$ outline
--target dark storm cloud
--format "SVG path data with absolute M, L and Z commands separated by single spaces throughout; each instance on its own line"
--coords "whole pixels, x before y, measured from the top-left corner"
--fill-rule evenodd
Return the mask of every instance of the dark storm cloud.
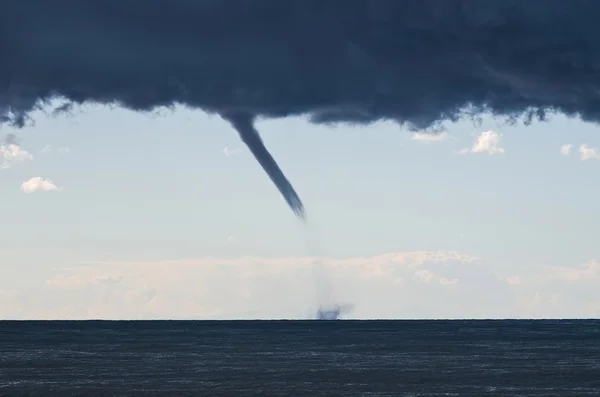
M 223 116 L 230 120 L 296 212 L 303 214 L 301 202 L 261 142 L 251 122 L 256 118 L 307 115 L 314 122 L 347 122 L 366 123 L 388 118 L 415 129 L 425 128 L 442 121 L 486 113 L 528 120 L 557 112 L 595 122 L 600 119 L 600 0 L 583 0 L 243 0 L 1 0 L 0 5 L 0 122 L 22 125 L 33 110 L 58 97 L 67 100 L 66 110 L 71 104 L 91 103 L 112 104 L 143 111 L 179 103 Z

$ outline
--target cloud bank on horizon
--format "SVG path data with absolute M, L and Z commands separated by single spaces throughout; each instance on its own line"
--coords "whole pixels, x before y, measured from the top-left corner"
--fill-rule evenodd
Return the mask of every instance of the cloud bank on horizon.
M 389 253 L 368 257 L 303 257 L 263 258 L 259 257 L 221 258 L 210 257 L 173 260 L 131 262 L 114 260 L 86 262 L 53 269 L 52 273 L 31 272 L 28 286 L 13 285 L 0 282 L 0 318 L 15 319 L 248 319 L 311 318 L 319 304 L 308 286 L 312 276 L 311 264 L 318 259 L 336 276 L 334 286 L 341 300 L 358 302 L 351 313 L 345 313 L 345 318 L 375 319 L 383 318 L 595 318 L 600 314 L 600 300 L 597 293 L 600 282 L 600 261 L 592 259 L 574 266 L 539 266 L 513 273 L 498 273 L 481 259 L 456 251 L 415 251 Z M 38 293 L 30 294 L 33 287 Z
M 220 115 L 231 123 L 298 216 L 305 214 L 301 200 L 266 148 L 253 124 L 257 117 L 273 118 L 305 114 L 313 123 L 367 123 L 388 119 L 415 130 L 426 130 L 442 122 L 488 114 L 527 122 L 560 113 L 594 123 L 600 121 L 600 28 L 597 23 L 600 2 L 585 0 L 547 0 L 543 4 L 518 0 L 348 0 L 343 2 L 316 0 L 263 0 L 251 2 L 228 0 L 148 0 L 141 2 L 130 0 L 54 0 L 7 0 L 2 3 L 0 18 L 0 122 L 22 127 L 32 112 L 60 99 L 64 102 L 54 111 L 67 111 L 74 105 L 93 103 L 120 106 L 140 111 L 182 105 Z

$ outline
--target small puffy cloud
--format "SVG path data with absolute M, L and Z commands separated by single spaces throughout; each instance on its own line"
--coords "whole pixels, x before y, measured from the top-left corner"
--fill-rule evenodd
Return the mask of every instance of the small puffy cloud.
M 600 160 L 600 153 L 598 148 L 592 148 L 590 147 L 586 144 L 582 144 L 579 149 L 580 155 L 581 160 L 584 161 L 593 159 Z
M 233 149 L 226 146 L 222 151 L 223 154 L 227 157 L 235 156 L 235 155 L 239 154 L 240 150 L 241 149 Z
M 427 269 L 423 269 L 415 272 L 414 275 L 418 280 L 425 284 L 438 283 L 443 286 L 448 286 L 457 284 L 459 280 L 458 278 L 454 278 L 450 279 L 441 276 Z
M 549 267 L 550 272 L 545 276 L 550 279 L 554 279 L 571 283 L 576 283 L 580 282 L 593 281 L 595 280 L 600 281 L 600 262 L 596 260 L 590 260 L 582 266 L 577 268 L 563 267 Z
M 19 146 L 15 144 L 8 145 L 0 145 L 0 154 L 2 154 L 4 162 L 3 167 L 7 168 L 16 163 L 20 163 L 32 160 L 33 156 L 28 152 Z
M 457 284 L 459 280 L 457 278 L 449 279 L 442 277 L 439 279 L 439 283 L 446 286 L 453 285 Z
M 443 132 L 441 133 L 436 134 L 426 133 L 416 133 L 412 134 L 411 139 L 411 140 L 427 144 L 439 142 L 447 140 L 449 136 L 447 133 Z
M 568 156 L 571 152 L 572 146 L 572 144 L 565 144 L 560 147 L 560 154 L 564 156 Z
M 431 271 L 424 269 L 423 270 L 419 270 L 415 272 L 415 276 L 421 281 L 424 283 L 429 284 L 433 280 L 435 276 Z
M 13 134 L 7 134 L 2 145 L 0 145 L 0 154 L 2 161 L 0 168 L 8 168 L 17 163 L 21 163 L 33 160 L 32 154 L 25 150 L 21 148 L 19 144 L 16 141 L 16 136 Z
M 56 147 L 51 145 L 47 145 L 43 148 L 42 148 L 41 152 L 46 154 L 57 153 L 69 153 L 70 151 L 71 150 L 67 147 Z
M 490 130 L 481 133 L 476 139 L 473 144 L 471 148 L 465 148 L 459 151 L 460 154 L 475 153 L 488 153 L 489 155 L 500 154 L 504 154 L 505 150 L 501 146 L 501 142 L 502 134 Z
M 45 179 L 41 177 L 33 177 L 26 181 L 21 184 L 21 190 L 25 193 L 45 192 L 52 191 L 57 191 L 63 189 L 59 187 L 53 182 L 49 179 Z

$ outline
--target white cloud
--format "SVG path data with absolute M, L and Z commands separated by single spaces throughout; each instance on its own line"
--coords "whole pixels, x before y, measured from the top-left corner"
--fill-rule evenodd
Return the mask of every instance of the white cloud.
M 490 155 L 498 154 L 502 154 L 506 151 L 501 147 L 501 142 L 502 134 L 489 130 L 481 133 L 476 139 L 471 148 L 465 148 L 459 151 L 460 154 L 475 153 L 487 153 Z
M 49 154 L 52 153 L 69 153 L 70 151 L 71 150 L 67 147 L 55 147 L 51 145 L 47 145 L 40 151 L 43 153 Z
M 441 133 L 436 134 L 426 133 L 414 133 L 411 138 L 413 141 L 417 141 L 417 142 L 429 144 L 430 143 L 440 142 L 448 139 L 449 135 L 447 133 L 443 132 Z
M 90 278 L 73 276 L 66 277 L 62 276 L 58 276 L 51 280 L 48 280 L 46 284 L 59 287 L 69 287 L 78 286 L 95 285 L 114 284 L 118 283 L 123 279 L 119 275 L 118 277 L 110 276 L 94 276 Z
M 2 157 L 2 163 L 0 166 L 0 168 L 8 168 L 17 163 L 21 163 L 33 160 L 32 154 L 25 150 L 21 148 L 17 142 L 14 134 L 8 134 L 5 136 L 4 143 L 0 147 L 0 154 Z
M 560 154 L 564 156 L 568 156 L 570 153 L 572 148 L 572 144 L 565 144 L 560 147 Z
M 320 303 L 350 305 L 355 308 L 348 316 L 357 318 L 474 317 L 487 316 L 485 302 L 495 307 L 509 301 L 503 297 L 510 285 L 496 277 L 475 258 L 452 251 L 419 252 L 381 254 L 371 257 L 338 258 L 324 257 L 291 257 L 273 258 L 245 257 L 233 259 L 219 258 L 202 258 L 168 261 L 146 262 L 96 261 L 62 269 L 46 283 L 50 294 L 64 295 L 66 301 L 79 303 L 70 309 L 71 318 L 305 318 L 314 314 Z M 480 298 L 474 306 L 473 295 L 491 293 L 490 299 Z M 63 311 L 55 308 L 50 312 L 65 315 Z M 500 314 L 505 314 L 505 310 L 499 307 Z
M 588 281 L 595 280 L 600 281 L 600 262 L 596 260 L 590 260 L 582 266 L 578 268 L 562 267 L 549 267 L 550 272 L 546 277 L 571 283 L 576 283 L 582 281 Z
M 579 149 L 580 153 L 580 157 L 582 161 L 584 161 L 592 159 L 600 160 L 600 156 L 599 149 L 597 148 L 592 148 L 590 147 L 586 144 L 582 144 Z
M 234 156 L 240 153 L 240 149 L 233 149 L 226 146 L 222 151 L 223 154 L 228 157 Z
M 423 269 L 425 270 L 419 270 L 414 273 L 417 278 L 424 283 L 429 284 L 433 280 L 435 276 L 431 271 L 427 270 Z
M 439 283 L 444 286 L 455 285 L 458 283 L 459 279 L 455 278 L 451 279 L 447 279 L 447 278 L 442 277 L 439 279 Z
M 116 319 L 198 318 L 202 319 L 307 318 L 314 314 L 320 303 L 350 305 L 354 307 L 348 318 L 574 318 L 600 317 L 600 261 L 592 260 L 578 266 L 540 266 L 535 272 L 512 275 L 499 275 L 476 258 L 453 251 L 416 251 L 384 254 L 370 257 L 333 258 L 329 257 L 291 257 L 269 258 L 258 257 L 220 258 L 211 257 L 156 261 L 91 261 L 57 269 L 48 279 L 31 277 L 28 288 L 0 290 L 0 318 L 75 319 L 99 318 Z
M 579 266 L 543 266 L 535 273 L 527 275 L 509 277 L 508 281 L 513 287 L 518 313 L 521 317 L 540 318 L 590 318 L 600 316 L 600 303 L 597 292 L 600 287 L 600 262 L 596 260 L 591 260 Z
M 54 184 L 51 180 L 40 177 L 33 177 L 26 181 L 21 184 L 21 190 L 26 193 L 44 192 L 61 190 L 61 188 Z

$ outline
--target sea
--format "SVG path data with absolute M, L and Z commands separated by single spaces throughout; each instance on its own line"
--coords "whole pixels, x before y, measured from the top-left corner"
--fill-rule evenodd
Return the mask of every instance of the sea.
M 0 321 L 0 396 L 87 396 L 230 396 L 512 396 L 600 396 L 600 320 L 534 321 L 365 321 L 336 320 L 328 321 Z

